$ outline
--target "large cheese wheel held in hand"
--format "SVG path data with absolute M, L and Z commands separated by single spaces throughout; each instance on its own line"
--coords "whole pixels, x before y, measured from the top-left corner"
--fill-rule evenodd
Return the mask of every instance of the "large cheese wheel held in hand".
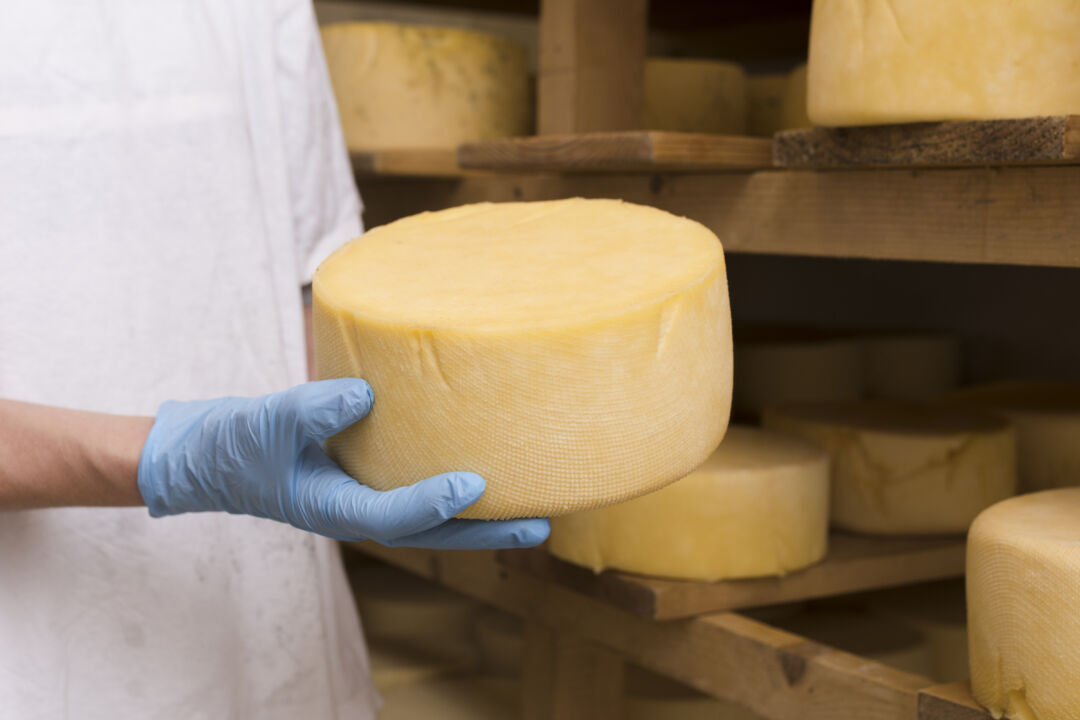
M 966 577 L 972 689 L 974 697 L 995 716 L 1027 720 L 1072 720 L 1077 717 L 1080 686 L 1080 611 L 1080 488 L 1066 488 L 1019 496 L 990 507 L 975 520 L 968 537 Z
M 376 399 L 370 416 L 327 442 L 330 454 L 352 477 L 383 491 L 447 471 L 475 471 L 487 480 L 486 494 L 461 516 L 488 519 L 557 515 L 621 501 L 658 489 L 686 475 L 709 456 L 725 433 L 730 404 L 732 367 L 729 305 L 722 248 L 715 235 L 699 223 L 652 208 L 611 200 L 569 200 L 529 203 L 477 204 L 409 217 L 375 229 L 339 249 L 318 268 L 314 280 L 315 353 L 318 377 L 360 376 L 372 385 Z
M 656 576 L 707 581 L 786 574 L 818 561 L 825 555 L 828 529 L 829 469 L 827 452 L 808 442 L 759 429 L 732 426 L 713 456 L 683 479 L 656 492 L 619 504 L 553 519 L 548 549 L 556 557 L 598 571 L 609 568 Z
M 861 125 L 954 120 L 983 120 L 1080 113 L 1080 3 L 1076 0 L 845 0 L 814 0 L 811 30 L 808 78 L 808 117 L 817 125 Z
M 965 532 L 978 512 L 1016 492 L 1016 433 L 1004 419 L 972 410 L 929 405 L 866 402 L 802 404 L 766 409 L 764 426 L 809 439 L 827 449 L 832 460 L 831 517 L 833 525 L 847 530 L 875 534 L 932 534 Z
M 462 29 L 367 22 L 334 24 L 322 28 L 322 39 L 346 142 L 351 151 L 417 147 L 454 147 L 461 143 L 528 134 L 530 118 L 528 67 L 524 49 L 497 35 Z

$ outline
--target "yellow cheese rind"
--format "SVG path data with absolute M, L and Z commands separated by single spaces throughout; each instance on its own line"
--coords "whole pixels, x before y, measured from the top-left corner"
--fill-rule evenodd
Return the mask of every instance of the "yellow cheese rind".
M 330 454 L 350 475 L 378 490 L 388 490 L 448 471 L 473 471 L 486 478 L 486 493 L 461 516 L 486 519 L 557 515 L 621 501 L 662 487 L 686 475 L 713 451 L 725 432 L 731 393 L 730 316 L 722 250 L 716 236 L 700 224 L 655 209 L 616 201 L 576 199 L 536 203 L 479 204 L 411 217 L 374 230 L 338 250 L 318 268 L 314 281 L 315 352 L 319 378 L 360 376 L 372 384 L 375 400 L 370 416 L 327 442 Z
M 1019 479 L 1021 492 L 1031 492 L 1080 484 L 1080 386 L 1073 384 L 1025 382 L 1003 382 L 958 390 L 949 396 L 948 402 L 979 407 L 999 413 L 1008 418 L 1015 427 L 1018 435 Z
M 809 54 L 808 93 L 809 117 L 817 125 L 857 125 L 931 121 L 1017 118 L 1080 112 L 1080 42 L 1080 4 L 1075 0 L 944 2 L 937 0 L 816 0 L 813 7 Z
M 653 130 L 731 134 L 744 134 L 747 126 L 747 105 L 746 76 L 742 67 L 735 63 L 712 60 L 672 59 L 651 58 L 646 60 L 644 74 L 644 124 L 646 129 Z
M 996 717 L 1048 720 L 1072 720 L 1077 717 L 1077 690 L 1080 686 L 1080 614 L 1077 609 L 1080 563 L 1080 488 L 1067 488 L 1019 496 L 993 506 L 975 519 L 968 537 L 966 572 L 972 695 Z
M 765 410 L 764 426 L 806 438 L 828 450 L 832 463 L 831 520 L 836 527 L 871 534 L 963 533 L 980 511 L 1016 492 L 1016 435 L 1007 421 L 988 414 L 945 407 L 881 403 L 824 403 L 786 406 Z
M 524 49 L 502 37 L 465 29 L 360 22 L 328 25 L 322 29 L 322 39 L 348 149 L 367 150 L 416 147 L 453 147 L 465 142 L 528 134 L 529 124 L 528 66 Z
M 718 449 L 706 462 L 683 479 L 656 492 L 620 504 L 553 519 L 548 550 L 558 558 L 599 571 L 608 568 L 656 576 L 707 581 L 733 578 L 781 575 L 817 562 L 826 552 L 828 520 L 828 461 L 825 453 L 811 444 L 758 429 L 732 426 Z
M 868 397 L 885 400 L 916 401 L 935 399 L 954 388 L 959 372 L 960 344 L 955 336 L 936 333 L 897 333 L 866 336 L 863 340 L 865 354 L 866 392 Z

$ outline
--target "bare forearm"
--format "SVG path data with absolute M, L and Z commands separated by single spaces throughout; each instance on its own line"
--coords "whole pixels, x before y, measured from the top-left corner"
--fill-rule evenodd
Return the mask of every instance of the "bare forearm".
M 137 470 L 142 448 L 153 422 L 153 418 L 112 415 L 64 409 L 0 399 L 0 510 L 66 506 L 129 506 L 143 504 L 137 486 Z

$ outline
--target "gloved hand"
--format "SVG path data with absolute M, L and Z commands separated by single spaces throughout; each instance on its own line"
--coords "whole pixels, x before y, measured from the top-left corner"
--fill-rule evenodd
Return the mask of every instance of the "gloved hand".
M 374 540 L 383 544 L 446 549 L 526 547 L 541 543 L 548 535 L 548 520 L 483 521 L 450 519 L 480 498 L 486 488 L 483 479 L 473 473 L 455 472 L 428 478 L 413 485 L 384 492 L 375 491 L 345 474 L 325 453 L 320 443 L 365 417 L 372 406 L 372 389 L 361 379 L 339 379 L 304 384 L 284 391 L 255 398 L 228 398 L 190 402 L 167 402 L 160 408 L 143 449 L 138 470 L 138 488 L 153 517 L 203 511 L 223 511 L 269 518 L 340 540 Z

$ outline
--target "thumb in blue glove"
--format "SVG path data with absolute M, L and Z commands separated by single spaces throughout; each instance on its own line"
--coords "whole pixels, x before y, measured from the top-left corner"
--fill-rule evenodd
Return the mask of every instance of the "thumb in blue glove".
M 153 517 L 204 511 L 222 511 L 272 519 L 339 540 L 374 540 L 386 545 L 449 549 L 526 547 L 542 543 L 550 530 L 546 519 L 495 521 L 458 520 L 453 517 L 480 498 L 486 486 L 481 476 L 466 472 L 450 472 L 387 492 L 374 491 L 345 474 L 323 451 L 322 442 L 368 415 L 373 399 L 371 387 L 361 379 L 350 378 L 309 383 L 257 398 L 227 398 L 190 402 L 166 402 L 159 410 L 142 452 L 138 473 L 138 488 Z

